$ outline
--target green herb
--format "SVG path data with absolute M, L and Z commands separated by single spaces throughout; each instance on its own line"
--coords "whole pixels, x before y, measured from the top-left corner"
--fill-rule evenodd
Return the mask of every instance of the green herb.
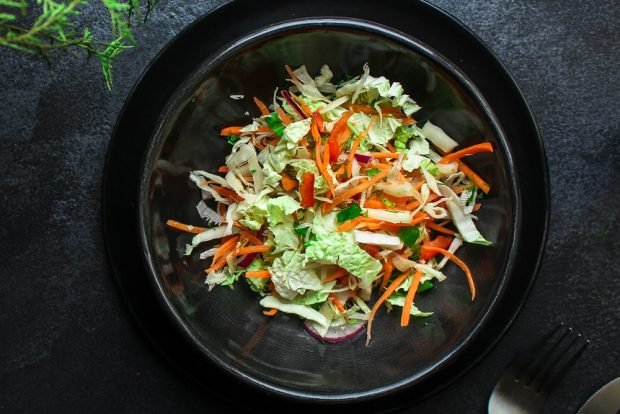
M 425 281 L 420 284 L 417 290 L 417 293 L 419 293 L 432 289 L 434 286 L 432 282 L 430 281 Z
M 112 88 L 112 62 L 124 50 L 133 47 L 136 43 L 133 32 L 134 20 L 147 19 L 158 0 L 150 0 L 144 2 L 144 15 L 140 0 L 119 1 L 115 0 L 100 0 L 110 16 L 110 32 L 111 40 L 103 41 L 96 39 L 88 27 L 81 29 L 75 19 L 86 4 L 87 0 L 56 1 L 52 0 L 36 0 L 36 6 L 25 0 L 0 0 L 0 45 L 22 52 L 41 56 L 50 63 L 50 53 L 59 50 L 83 49 L 89 57 L 96 56 L 99 60 L 103 76 L 108 88 Z M 28 12 L 34 12 L 36 16 L 28 16 Z M 24 25 L 25 21 L 32 22 Z
M 376 175 L 380 172 L 380 169 L 376 168 L 373 168 L 368 170 L 367 169 L 366 174 L 370 177 L 372 177 Z
M 338 223 L 342 223 L 348 221 L 357 217 L 363 212 L 361 208 L 357 203 L 352 203 L 350 206 L 341 211 L 337 213 L 337 219 Z
M 391 208 L 395 207 L 397 204 L 394 202 L 386 198 L 382 198 L 381 201 L 386 207 Z
M 236 135 L 230 135 L 227 140 L 228 144 L 233 145 L 237 142 L 239 141 L 240 137 Z
M 309 239 L 305 242 L 304 243 L 304 247 L 307 248 L 314 242 L 317 240 L 317 236 L 314 234 L 312 234 Z
M 305 237 L 309 229 L 309 227 L 295 226 L 294 229 L 295 232 L 299 235 L 303 237 Z
M 421 232 L 420 227 L 401 227 L 398 234 L 400 238 L 408 247 L 413 248 L 420 236 Z
M 272 129 L 277 136 L 282 137 L 285 127 L 282 121 L 276 112 L 272 112 L 269 116 L 267 116 L 264 118 L 266 122 L 270 129 Z

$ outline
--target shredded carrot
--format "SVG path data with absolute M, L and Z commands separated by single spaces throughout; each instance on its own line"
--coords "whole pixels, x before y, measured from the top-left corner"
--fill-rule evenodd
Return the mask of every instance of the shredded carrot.
M 224 165 L 223 165 L 219 167 L 217 171 L 221 173 L 227 173 L 229 170 L 228 166 Z
M 304 101 L 299 97 L 294 94 L 291 94 L 292 98 L 297 102 L 305 116 L 308 117 L 312 116 L 312 111 Z
M 402 311 L 401 320 L 401 326 L 404 327 L 408 326 L 410 318 L 410 314 L 414 299 L 423 273 L 419 269 L 415 272 L 405 299 Z
M 223 128 L 220 133 L 221 137 L 222 136 L 239 135 L 241 132 L 242 126 L 228 126 L 230 127 Z
M 268 108 L 259 98 L 255 97 L 253 98 L 255 103 L 263 115 L 269 115 L 270 113 L 269 109 Z
M 273 316 L 277 314 L 278 310 L 279 309 L 273 308 L 269 309 L 271 310 L 266 310 L 262 312 L 264 315 L 269 316 Z
M 212 265 L 217 262 L 220 258 L 225 256 L 232 250 L 239 240 L 241 236 L 234 236 L 227 240 L 226 242 L 222 243 L 215 253 L 212 260 Z
M 254 271 L 246 272 L 245 275 L 248 278 L 270 278 L 271 276 L 270 272 L 267 270 L 260 270 L 258 271 Z
M 364 205 L 364 207 L 368 208 L 379 209 L 385 209 L 386 207 L 380 200 L 374 199 L 367 199 Z
M 285 191 L 290 191 L 296 188 L 297 188 L 298 184 L 296 180 L 292 178 L 287 174 L 283 172 L 280 174 L 282 178 L 282 185 Z
M 224 257 L 219 260 L 219 261 L 208 268 L 203 272 L 208 273 L 217 270 L 223 267 L 227 264 L 226 258 Z
M 363 181 L 356 186 L 342 194 L 334 199 L 332 203 L 324 203 L 322 207 L 324 210 L 324 212 L 328 212 L 341 203 L 347 200 L 357 194 L 367 189 L 379 181 L 385 178 L 389 173 L 389 169 L 385 168 L 381 172 L 376 175 L 369 180 Z
M 236 254 L 238 256 L 244 255 L 252 253 L 260 253 L 265 252 L 271 250 L 273 246 L 262 244 L 264 245 L 257 245 L 248 247 L 244 247 L 239 249 Z
M 380 307 L 387 299 L 404 281 L 411 274 L 411 269 L 409 269 L 396 278 L 385 291 L 377 301 L 372 308 L 368 318 L 367 325 L 367 345 L 371 338 L 371 333 L 372 323 L 376 314 Z
M 425 249 L 432 251 L 438 252 L 447 257 L 460 267 L 466 275 L 470 289 L 472 297 L 472 301 L 475 299 L 476 291 L 474 280 L 470 270 L 466 264 L 460 259 L 455 255 L 448 250 L 437 247 L 431 246 L 426 246 Z
M 333 293 L 330 293 L 329 295 L 332 302 L 336 307 L 340 313 L 344 313 L 346 311 L 343 304 L 337 298 Z
M 425 224 L 427 228 L 428 228 L 435 231 L 449 235 L 454 235 L 456 232 L 452 230 L 445 228 L 445 227 L 431 221 L 429 221 Z
M 350 230 L 354 228 L 360 223 L 361 223 L 361 217 L 357 217 L 353 219 L 352 219 L 341 224 L 337 227 L 338 231 L 343 232 L 349 231 Z
M 357 149 L 362 138 L 367 135 L 370 129 L 374 123 L 377 117 L 372 117 L 369 123 L 367 128 L 357 136 L 351 147 L 349 156 L 347 161 L 347 165 L 346 169 L 347 173 L 347 177 L 351 178 L 352 174 L 352 165 L 355 155 Z
M 285 68 L 290 77 L 294 84 L 295 83 L 301 83 L 297 77 L 294 73 L 294 72 L 289 65 L 285 65 Z
M 206 228 L 198 227 L 191 225 L 186 224 L 173 220 L 167 220 L 166 224 L 170 227 L 179 230 L 187 232 L 196 234 L 201 233 L 207 230 Z
M 397 158 L 401 155 L 400 154 L 396 152 L 370 152 L 372 153 L 368 154 L 374 158 L 378 159 Z
M 317 127 L 319 132 L 324 133 L 325 131 L 324 121 L 321 115 L 318 111 L 314 111 L 313 113 L 312 111 L 312 117 L 316 123 Z
M 252 243 L 256 245 L 260 245 L 263 244 L 262 240 L 257 237 L 249 231 L 245 230 L 244 230 L 240 232 L 240 235 L 241 239 L 247 240 Z
M 447 154 L 438 162 L 442 164 L 452 162 L 460 159 L 463 157 L 471 155 L 482 152 L 493 152 L 493 145 L 489 142 L 483 142 L 465 148 L 458 151 Z
M 404 126 L 405 125 L 412 125 L 416 124 L 416 120 L 410 117 L 408 118 L 402 118 L 401 120 Z
M 342 268 L 338 268 L 337 270 L 325 278 L 322 282 L 324 284 L 340 278 L 348 274 L 348 271 Z
M 223 187 L 219 186 L 221 187 L 213 187 L 214 190 L 224 197 L 226 197 L 238 202 L 240 202 L 244 200 L 244 198 L 240 196 L 235 192 L 229 188 Z
M 360 247 L 364 250 L 370 255 L 373 257 L 377 257 L 375 256 L 383 250 L 377 246 L 369 244 L 365 244 Z
M 276 111 L 278 115 L 282 121 L 285 126 L 289 125 L 292 121 L 291 120 L 285 112 L 279 105 L 276 109 Z
M 388 282 L 392 274 L 394 267 L 394 266 L 391 260 L 387 260 L 383 265 L 383 275 L 380 287 L 380 291 L 383 291 L 387 285 Z
M 475 183 L 477 187 L 479 187 L 486 195 L 490 190 L 490 186 L 479 176 L 464 163 L 462 161 L 458 160 L 459 167 L 461 171 Z
M 388 142 L 386 145 L 387 148 L 392 152 L 396 152 L 396 150 L 394 146 L 390 143 Z
M 317 166 L 323 177 L 328 185 L 332 197 L 335 197 L 335 187 L 332 178 L 327 169 L 329 162 L 330 155 L 329 154 L 329 146 L 325 145 L 323 148 L 323 163 Z

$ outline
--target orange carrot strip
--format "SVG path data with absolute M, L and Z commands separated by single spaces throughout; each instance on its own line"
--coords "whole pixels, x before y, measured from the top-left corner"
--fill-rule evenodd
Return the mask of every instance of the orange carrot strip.
M 316 123 L 319 132 L 323 133 L 325 132 L 324 121 L 321 115 L 318 111 L 314 111 L 313 113 L 312 111 L 312 117 Z
M 222 243 L 215 253 L 212 260 L 212 265 L 218 261 L 221 257 L 226 256 L 226 254 L 232 250 L 239 240 L 241 236 L 234 236 L 227 240 L 226 242 Z
M 416 124 L 416 120 L 412 118 L 402 118 L 401 120 L 404 126 L 405 125 L 412 125 Z
M 456 232 L 452 230 L 445 228 L 445 227 L 430 221 L 425 224 L 427 228 L 428 228 L 435 231 L 449 235 L 454 235 Z
M 328 164 L 329 166 L 330 154 L 330 147 L 326 144 L 323 148 L 323 164 L 318 166 L 321 173 L 327 183 L 331 193 L 332 197 L 335 197 L 335 187 L 333 183 L 332 178 L 327 169 Z
M 340 278 L 348 274 L 348 271 L 342 268 L 338 268 L 337 270 L 325 278 L 322 282 L 324 284 Z
M 411 268 L 403 273 L 393 281 L 390 285 L 381 296 L 374 305 L 368 318 L 367 325 L 367 345 L 371 338 L 371 333 L 372 323 L 376 314 L 380 307 L 387 299 L 404 281 L 411 274 Z
M 270 272 L 267 270 L 261 270 L 257 271 L 246 272 L 245 275 L 248 278 L 270 278 L 271 276 Z
M 248 254 L 253 253 L 260 253 L 265 252 L 271 250 L 272 246 L 266 245 L 262 244 L 264 245 L 258 245 L 241 248 L 238 250 L 236 255 L 239 256 Z
M 269 115 L 270 113 L 269 109 L 268 108 L 259 98 L 255 97 L 253 98 L 255 103 L 263 115 Z
M 389 173 L 389 168 L 383 168 L 383 170 L 369 180 L 363 181 L 359 184 L 334 199 L 332 203 L 329 204 L 325 203 L 323 204 L 324 212 L 328 212 L 341 203 L 349 199 L 353 196 L 367 189 L 379 181 L 385 178 Z
M 204 270 L 205 273 L 209 273 L 213 271 L 217 270 L 223 267 L 227 264 L 226 258 L 224 257 L 223 257 L 216 263 L 210 267 Z
M 337 227 L 338 231 L 343 232 L 349 231 L 350 230 L 356 227 L 361 221 L 360 217 L 355 217 L 357 218 L 352 219 L 341 224 Z
M 295 83 L 300 83 L 299 79 L 297 77 L 294 73 L 294 72 L 290 66 L 286 64 L 285 67 L 286 70 L 290 77 L 294 84 Z
M 394 268 L 394 266 L 391 260 L 388 260 L 384 263 L 383 268 L 383 275 L 380 287 L 380 291 L 383 291 L 387 285 L 388 282 L 390 278 Z
M 292 98 L 297 102 L 300 107 L 300 108 L 306 117 L 311 117 L 312 111 L 304 101 L 299 97 L 294 94 L 291 93 Z
M 379 209 L 385 209 L 386 207 L 380 200 L 374 199 L 370 199 L 365 201 L 364 207 L 368 208 Z
M 365 135 L 367 135 L 370 129 L 374 123 L 377 117 L 372 117 L 369 123 L 367 128 L 357 136 L 351 147 L 349 156 L 347 161 L 347 165 L 346 169 L 348 178 L 352 177 L 352 165 L 355 154 L 361 140 Z
M 466 275 L 470 289 L 472 297 L 472 301 L 475 299 L 476 291 L 474 280 L 470 270 L 464 262 L 455 255 L 449 251 L 438 247 L 432 246 L 426 246 L 425 249 L 432 251 L 438 252 L 447 257 L 460 267 Z
M 224 165 L 223 165 L 219 167 L 217 171 L 221 173 L 227 173 L 229 170 L 228 166 Z
M 276 111 L 278 115 L 282 121 L 285 126 L 289 125 L 292 121 L 291 120 L 285 112 L 279 105 L 276 109 Z
M 332 294 L 329 295 L 332 302 L 336 307 L 340 313 L 344 313 L 346 311 L 342 303 L 338 300 L 336 296 Z
M 387 148 L 392 152 L 396 152 L 396 150 L 394 146 L 390 143 L 388 142 L 386 145 Z
M 250 232 L 245 230 L 241 231 L 240 235 L 242 239 L 246 239 L 255 244 L 255 245 L 259 245 L 263 244 L 263 241 Z
M 476 144 L 465 148 L 455 152 L 450 153 L 445 156 L 438 162 L 442 164 L 452 162 L 460 159 L 460 158 L 482 152 L 493 152 L 493 145 L 489 142 L 484 142 L 482 143 Z
M 285 191 L 290 191 L 296 188 L 297 188 L 298 184 L 296 180 L 292 178 L 287 174 L 283 172 L 281 173 L 282 181 L 282 185 Z
M 490 187 L 488 183 L 487 183 L 479 176 L 464 163 L 460 160 L 457 160 L 460 170 L 468 177 L 486 194 L 490 191 Z
M 220 135 L 223 136 L 237 135 L 241 134 L 241 130 L 244 127 L 240 126 L 231 126 L 229 127 L 224 128 L 220 131 Z
M 267 311 L 268 310 L 264 310 L 263 313 L 263 314 L 267 316 L 273 316 L 278 313 L 278 309 L 274 308 L 271 309 Z
M 213 187 L 214 190 L 224 197 L 226 197 L 234 200 L 240 202 L 244 200 L 244 198 L 240 196 L 235 192 L 232 190 L 225 187 Z
M 198 227 L 186 224 L 173 220 L 167 220 L 166 224 L 170 227 L 179 230 L 187 232 L 196 234 L 201 233 L 207 230 L 206 228 Z
M 422 276 L 422 272 L 417 269 L 414 275 L 410 286 L 406 296 L 402 311 L 401 320 L 401 326 L 405 327 L 409 324 L 411 308 Z
M 378 159 L 397 158 L 401 155 L 400 154 L 396 152 L 378 152 L 374 153 L 370 152 L 372 153 L 367 154 L 374 158 Z

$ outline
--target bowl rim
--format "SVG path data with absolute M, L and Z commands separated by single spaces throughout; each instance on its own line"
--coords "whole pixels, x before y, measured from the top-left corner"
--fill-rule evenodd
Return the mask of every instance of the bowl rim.
M 313 17 L 292 19 L 255 30 L 223 47 L 211 55 L 180 84 L 162 112 L 150 140 L 140 171 L 140 190 L 138 206 L 140 239 L 146 265 L 151 276 L 149 280 L 153 283 L 163 304 L 193 345 L 204 355 L 229 372 L 257 387 L 287 398 L 336 402 L 384 397 L 396 391 L 410 387 L 423 380 L 431 373 L 445 368 L 457 356 L 469 348 L 469 344 L 484 328 L 492 312 L 497 308 L 498 300 L 505 294 L 506 278 L 510 276 L 516 258 L 513 246 L 519 243 L 519 234 L 516 230 L 521 224 L 520 194 L 518 190 L 517 177 L 513 174 L 512 161 L 505 133 L 489 104 L 471 79 L 449 60 L 436 50 L 418 39 L 390 27 L 363 19 L 328 17 Z M 368 33 L 395 43 L 414 52 L 443 70 L 452 80 L 460 85 L 494 133 L 501 148 L 510 193 L 512 212 L 510 231 L 510 240 L 507 244 L 497 287 L 491 292 L 487 303 L 472 322 L 469 330 L 456 345 L 426 368 L 407 377 L 382 387 L 372 388 L 365 391 L 323 394 L 300 391 L 275 384 L 257 376 L 248 374 L 216 355 L 202 343 L 198 336 L 185 321 L 170 297 L 155 265 L 157 261 L 147 229 L 148 215 L 147 207 L 153 164 L 167 137 L 166 131 L 175 124 L 178 109 L 188 100 L 194 90 L 212 70 L 242 49 L 258 43 L 268 42 L 284 33 L 319 31 L 351 31 L 359 33 Z
M 183 337 L 169 336 L 170 332 L 161 330 L 164 324 L 173 331 L 179 328 L 174 324 L 166 324 L 169 315 L 161 311 L 158 297 L 144 290 L 148 281 L 141 263 L 137 262 L 138 231 L 136 227 L 137 214 L 135 202 L 138 190 L 135 164 L 144 150 L 144 130 L 150 131 L 155 111 L 160 112 L 162 101 L 170 91 L 170 85 L 161 85 L 163 64 L 178 55 L 178 49 L 192 43 L 207 23 L 215 23 L 221 18 L 253 3 L 249 1 L 233 0 L 212 8 L 189 24 L 165 44 L 140 74 L 130 90 L 113 127 L 105 158 L 104 172 L 101 184 L 101 228 L 109 266 L 117 289 L 133 321 L 157 353 L 177 369 L 190 384 L 204 384 L 208 379 L 185 359 L 174 356 L 175 347 L 187 345 Z M 524 127 L 518 127 L 530 144 L 528 154 L 518 149 L 515 153 L 517 160 L 523 162 L 525 156 L 533 168 L 519 167 L 518 174 L 526 184 L 523 223 L 532 227 L 528 239 L 531 244 L 516 246 L 524 258 L 518 261 L 518 268 L 524 279 L 510 283 L 519 289 L 519 293 L 505 302 L 503 313 L 495 315 L 491 331 L 473 344 L 481 350 L 471 359 L 457 361 L 448 376 L 442 375 L 442 384 L 418 384 L 415 395 L 395 395 L 390 401 L 390 405 L 408 405 L 430 397 L 450 385 L 480 362 L 500 341 L 518 316 L 537 278 L 547 242 L 550 208 L 549 174 L 543 140 L 534 116 L 519 86 L 512 75 L 485 42 L 457 18 L 437 6 L 421 0 L 413 1 L 403 14 L 407 19 L 417 12 L 432 22 L 449 28 L 462 36 L 463 48 L 473 53 L 458 59 L 460 68 L 471 73 L 473 57 L 487 64 L 491 73 L 497 76 L 496 84 L 506 87 L 510 109 L 516 111 L 510 116 L 523 122 Z M 330 13 L 333 3 L 314 0 L 310 11 L 306 10 L 298 14 L 314 16 L 329 10 L 329 15 L 349 16 L 340 12 Z M 275 0 L 271 11 L 277 8 L 276 13 L 260 21 L 279 21 L 288 8 L 286 0 Z M 353 14 L 383 21 L 386 16 L 355 9 Z M 384 0 L 386 9 L 402 6 L 394 0 Z M 160 92 L 153 95 L 149 87 L 164 86 Z M 174 70 L 174 76 L 186 76 L 185 69 Z M 370 401 L 356 408 L 363 410 L 373 406 Z M 389 23 L 408 31 L 401 21 Z M 436 29 L 427 27 L 424 36 L 435 33 Z M 140 103 L 146 100 L 150 105 L 145 112 Z M 344 5 L 358 3 L 350 0 L 341 0 Z M 452 57 L 456 52 L 448 45 L 448 52 Z M 444 47 L 446 42 L 432 40 L 433 44 L 440 43 Z M 227 404 L 240 404 L 230 398 Z M 138 124 L 137 132 L 132 126 L 137 120 Z M 153 320 L 155 314 L 163 319 Z M 136 255 L 127 255 L 127 249 Z M 227 379 L 234 382 L 237 378 L 232 377 Z M 377 405 L 381 410 L 386 405 Z M 496 97 L 493 91 L 490 96 Z

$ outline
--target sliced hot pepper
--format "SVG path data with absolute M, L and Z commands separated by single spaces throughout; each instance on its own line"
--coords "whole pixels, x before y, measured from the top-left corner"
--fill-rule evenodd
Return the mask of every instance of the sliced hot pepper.
M 300 187 L 301 202 L 300 203 L 302 207 L 306 208 L 313 207 L 315 202 L 314 197 L 314 187 L 315 177 L 313 173 L 304 173 L 302 176 L 302 181 Z

